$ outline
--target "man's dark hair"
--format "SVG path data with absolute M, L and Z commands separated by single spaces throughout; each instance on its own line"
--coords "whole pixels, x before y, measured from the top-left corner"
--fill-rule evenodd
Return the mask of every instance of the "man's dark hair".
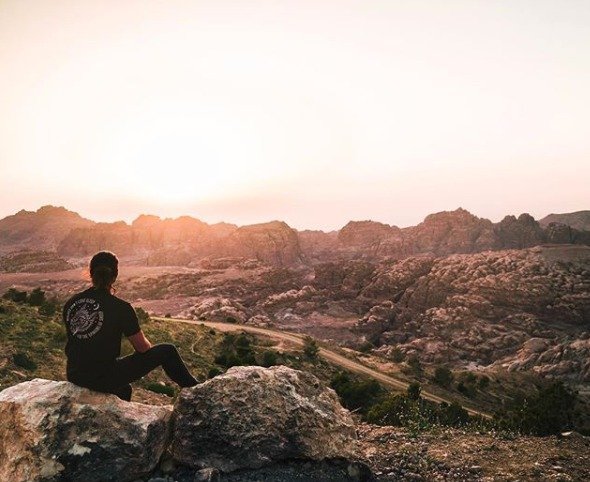
M 95 254 L 90 261 L 90 273 L 93 285 L 99 289 L 107 289 L 114 281 L 117 277 L 118 273 L 118 259 L 115 254 L 109 251 L 102 251 Z

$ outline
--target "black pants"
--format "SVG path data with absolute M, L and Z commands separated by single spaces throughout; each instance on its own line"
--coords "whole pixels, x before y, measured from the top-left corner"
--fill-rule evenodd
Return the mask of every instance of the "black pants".
M 161 366 L 170 379 L 182 387 L 195 386 L 199 382 L 190 373 L 174 345 L 167 343 L 155 344 L 144 353 L 137 352 L 128 356 L 116 359 L 113 365 L 97 376 L 92 376 L 82 379 L 71 379 L 73 383 L 98 391 L 115 394 L 120 398 L 127 401 L 131 401 L 132 388 L 130 383 L 138 380 L 156 368 Z

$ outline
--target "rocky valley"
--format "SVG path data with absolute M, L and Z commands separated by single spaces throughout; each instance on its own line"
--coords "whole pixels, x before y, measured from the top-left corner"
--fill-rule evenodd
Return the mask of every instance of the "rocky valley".
M 416 226 L 401 228 L 373 221 L 351 221 L 336 232 L 298 231 L 279 221 L 247 226 L 219 223 L 211 225 L 188 216 L 169 220 L 143 214 L 132 223 L 95 223 L 65 209 L 46 206 L 35 212 L 22 211 L 0 221 L 0 292 L 40 289 L 58 304 L 88 284 L 87 262 L 97 250 L 109 249 L 118 254 L 121 264 L 115 293 L 153 316 L 231 323 L 310 335 L 325 346 L 334 348 L 368 366 L 408 382 L 418 381 L 430 392 L 491 413 L 522 397 L 539 391 L 542 385 L 557 379 L 578 392 L 580 399 L 576 429 L 590 434 L 590 233 L 586 228 L 584 212 L 573 215 L 552 215 L 538 222 L 527 214 L 506 217 L 496 224 L 460 209 L 432 214 Z M 469 462 L 476 468 L 470 473 L 467 466 L 445 475 L 408 458 L 404 474 L 393 469 L 386 453 L 375 447 L 378 439 L 395 445 L 407 435 L 368 427 L 359 431 L 367 444 L 364 452 L 380 462 L 372 468 L 390 474 L 390 480 L 402 480 L 407 472 L 429 480 L 429 469 L 441 480 L 482 480 L 485 472 L 475 461 Z M 11 350 L 5 348 L 9 385 L 24 380 L 10 365 Z M 447 384 L 436 381 L 437 370 L 449 370 L 453 376 Z M 560 478 L 560 470 L 544 467 L 542 472 Z M 405 441 L 412 452 L 417 448 L 412 440 Z M 474 443 L 466 434 L 465 444 Z M 531 477 L 534 466 L 523 477 Z

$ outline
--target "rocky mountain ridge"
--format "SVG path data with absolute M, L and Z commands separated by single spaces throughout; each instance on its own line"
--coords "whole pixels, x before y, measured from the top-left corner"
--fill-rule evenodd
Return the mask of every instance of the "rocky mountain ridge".
M 560 244 L 590 244 L 590 231 L 584 231 L 560 222 L 547 222 L 542 225 L 527 213 L 517 217 L 509 215 L 497 223 L 475 216 L 462 208 L 430 214 L 416 226 L 401 228 L 374 221 L 351 221 L 338 231 L 328 232 L 307 230 L 297 231 L 281 220 L 243 226 L 225 223 L 209 224 L 189 216 L 163 219 L 152 215 L 141 215 L 130 224 L 121 221 L 110 223 L 95 223 L 61 207 L 44 206 L 36 212 L 22 211 L 0 220 L 0 253 L 8 253 L 23 249 L 34 251 L 54 251 L 65 261 L 87 257 L 98 250 L 109 249 L 131 262 L 151 266 L 196 266 L 201 260 L 229 257 L 251 258 L 274 266 L 288 266 L 346 259 L 399 259 L 418 254 L 441 256 L 459 253 L 474 253 L 488 250 L 521 249 L 547 243 Z

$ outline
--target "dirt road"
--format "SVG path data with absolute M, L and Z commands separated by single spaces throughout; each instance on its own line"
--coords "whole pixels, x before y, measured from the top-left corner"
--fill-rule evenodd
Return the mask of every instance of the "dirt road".
M 185 319 L 160 317 L 151 317 L 157 320 L 178 322 L 197 325 L 204 325 L 219 331 L 227 332 L 236 331 L 243 331 L 268 337 L 277 340 L 290 342 L 302 346 L 304 343 L 304 335 L 252 326 L 218 322 L 189 320 Z M 357 362 L 326 348 L 321 348 L 318 355 L 335 365 L 342 367 L 352 372 L 371 377 L 387 387 L 400 391 L 406 391 L 408 383 L 397 379 L 371 368 L 365 366 Z M 441 397 L 422 390 L 421 394 L 424 398 L 438 403 L 445 402 L 451 404 L 450 400 Z M 470 415 L 478 415 L 487 418 L 491 418 L 490 414 L 464 406 Z

